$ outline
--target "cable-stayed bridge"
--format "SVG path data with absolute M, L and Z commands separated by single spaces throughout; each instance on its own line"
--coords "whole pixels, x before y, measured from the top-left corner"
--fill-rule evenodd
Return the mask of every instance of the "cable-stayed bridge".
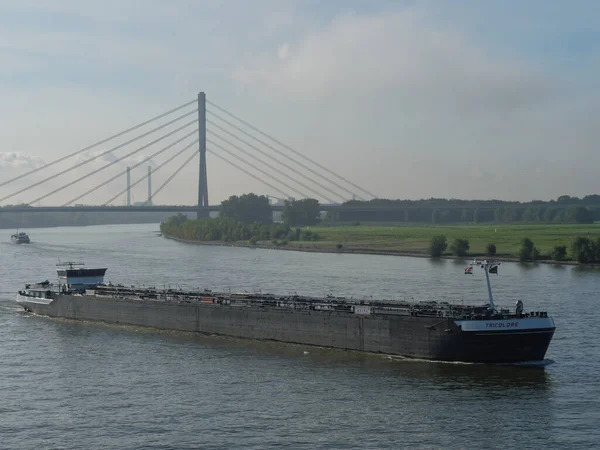
M 203 91 L 192 100 L 85 147 L 6 180 L 0 180 L 0 211 L 22 212 L 77 211 L 111 211 L 197 212 L 199 217 L 208 216 L 209 211 L 219 211 L 220 205 L 209 204 L 209 182 L 206 153 L 234 168 L 242 174 L 260 182 L 272 198 L 280 199 L 297 198 L 317 198 L 325 211 L 343 208 L 340 203 L 352 199 L 369 199 L 377 197 L 356 183 L 328 168 L 208 99 Z M 170 185 L 184 169 L 189 171 L 192 166 L 197 174 L 197 203 L 190 205 L 156 205 L 154 199 Z M 148 195 L 145 201 L 131 205 L 131 189 L 145 181 L 148 185 Z M 143 165 L 149 165 L 147 173 L 135 180 L 131 180 L 132 170 Z M 149 181 L 158 174 L 164 175 L 162 184 L 153 190 Z M 91 198 L 98 199 L 103 194 L 108 195 L 105 201 L 89 203 Z M 114 195 L 115 187 L 123 187 L 125 179 L 128 183 Z M 274 210 L 282 210 L 282 205 L 273 205 Z M 121 202 L 126 195 L 127 201 L 124 206 Z

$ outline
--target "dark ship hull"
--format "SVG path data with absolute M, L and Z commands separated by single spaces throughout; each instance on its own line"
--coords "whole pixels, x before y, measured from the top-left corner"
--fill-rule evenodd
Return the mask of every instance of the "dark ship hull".
M 443 361 L 457 361 L 477 363 L 515 363 L 543 360 L 554 333 L 554 321 L 544 313 L 510 315 L 479 316 L 473 307 L 462 312 L 462 317 L 440 317 L 450 310 L 445 307 L 424 307 L 381 302 L 352 302 L 302 297 L 281 297 L 240 294 L 193 293 L 109 288 L 101 288 L 80 294 L 45 292 L 43 298 L 33 298 L 24 292 L 17 295 L 17 301 L 28 311 L 47 316 L 158 328 L 262 340 L 267 340 Z
M 31 242 L 29 236 L 24 233 L 20 233 L 11 236 L 11 242 L 15 244 L 28 244 Z

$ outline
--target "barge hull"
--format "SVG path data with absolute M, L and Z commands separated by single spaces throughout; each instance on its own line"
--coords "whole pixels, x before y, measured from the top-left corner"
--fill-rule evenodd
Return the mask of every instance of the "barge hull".
M 108 296 L 59 294 L 48 304 L 28 301 L 24 296 L 17 300 L 26 310 L 46 316 L 166 329 L 308 345 L 386 354 L 415 358 L 448 361 L 495 363 L 507 363 L 542 360 L 553 335 L 554 328 L 540 329 L 530 332 L 525 331 L 487 332 L 465 332 L 451 319 L 444 319 L 437 317 L 419 317 L 407 315 L 361 315 L 350 312 L 301 310 L 287 308 L 158 301 L 123 297 L 118 298 Z

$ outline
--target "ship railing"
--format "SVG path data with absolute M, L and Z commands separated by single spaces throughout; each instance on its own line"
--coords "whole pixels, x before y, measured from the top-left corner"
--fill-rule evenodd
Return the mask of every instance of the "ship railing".
M 408 307 L 401 307 L 397 308 L 393 307 L 371 307 L 372 314 L 397 315 L 403 315 L 410 316 L 412 309 Z
M 328 297 L 305 297 L 297 295 L 281 296 L 270 294 L 242 293 L 230 294 L 216 293 L 209 290 L 193 291 L 181 289 L 164 289 L 132 287 L 108 284 L 96 286 L 94 290 L 96 295 L 113 295 L 121 297 L 133 296 L 142 299 L 152 299 L 163 301 L 201 302 L 203 298 L 212 298 L 210 303 L 221 304 L 229 304 L 233 306 L 289 308 L 299 310 L 315 310 L 347 312 L 355 305 L 370 306 L 372 314 L 403 315 L 414 315 L 434 317 L 457 318 L 467 320 L 482 317 L 489 317 L 492 313 L 489 305 L 474 306 L 470 305 L 459 305 L 442 302 L 429 301 L 417 303 L 408 303 L 404 301 L 365 300 Z M 493 313 L 499 317 L 516 318 L 516 314 L 508 314 L 510 310 L 502 309 Z M 540 311 L 537 316 L 533 313 L 523 313 L 518 317 L 544 317 Z

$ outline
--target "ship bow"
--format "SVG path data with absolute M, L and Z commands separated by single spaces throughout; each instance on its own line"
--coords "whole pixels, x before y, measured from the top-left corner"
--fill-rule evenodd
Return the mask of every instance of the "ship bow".
M 454 321 L 459 329 L 459 338 L 456 342 L 456 346 L 452 351 L 455 359 L 468 362 L 499 363 L 513 363 L 543 360 L 554 333 L 555 327 L 552 318 L 546 317 L 526 317 L 503 320 L 476 320 Z

